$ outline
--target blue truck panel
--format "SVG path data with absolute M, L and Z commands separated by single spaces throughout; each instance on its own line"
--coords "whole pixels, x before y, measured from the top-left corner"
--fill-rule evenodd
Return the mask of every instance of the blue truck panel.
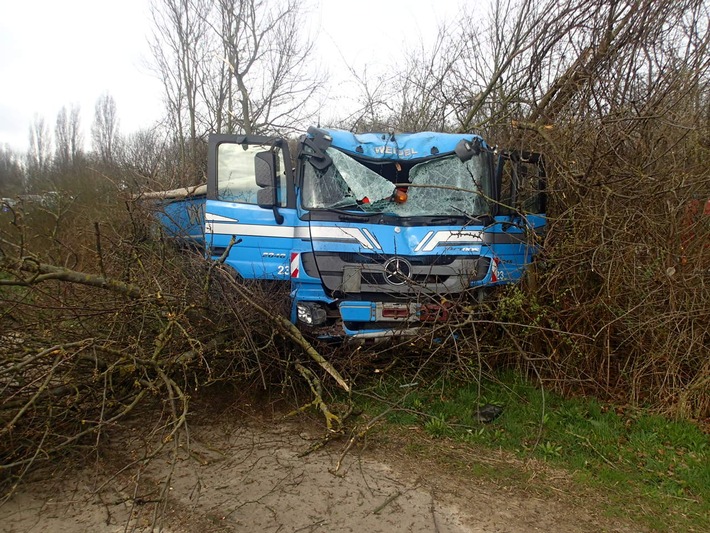
M 184 198 L 160 198 L 160 208 L 157 212 L 159 222 L 162 229 L 168 237 L 185 242 L 193 243 L 198 246 L 203 246 L 205 231 L 204 224 L 205 202 L 205 195 L 191 195 Z
M 409 134 L 375 133 L 364 134 L 314 128 L 299 139 L 297 157 L 291 159 L 286 142 L 279 138 L 215 135 L 210 138 L 206 195 L 166 201 L 162 222 L 167 233 L 203 242 L 208 256 L 221 257 L 232 241 L 236 242 L 225 260 L 244 279 L 280 280 L 290 286 L 292 321 L 322 336 L 380 337 L 413 332 L 426 324 L 448 319 L 455 310 L 454 303 L 494 286 L 518 281 L 536 252 L 544 226 L 544 166 L 538 153 L 496 152 L 478 135 L 425 132 Z
M 484 148 L 489 148 L 480 136 L 471 134 L 467 135 L 432 132 L 406 133 L 399 133 L 395 135 L 390 133 L 368 133 L 358 134 L 347 131 L 330 129 L 325 129 L 322 131 L 332 138 L 332 145 L 345 152 L 359 156 L 380 160 L 397 161 L 408 161 L 429 158 L 433 155 L 435 156 L 453 153 L 458 143 L 463 139 L 471 140 L 478 139 Z

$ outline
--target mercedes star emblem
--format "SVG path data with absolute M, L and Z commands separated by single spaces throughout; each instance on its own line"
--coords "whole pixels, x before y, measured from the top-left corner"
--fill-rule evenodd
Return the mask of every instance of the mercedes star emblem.
M 412 270 L 411 264 L 406 260 L 400 257 L 392 257 L 384 263 L 384 274 L 386 282 L 392 285 L 403 285 L 410 279 Z

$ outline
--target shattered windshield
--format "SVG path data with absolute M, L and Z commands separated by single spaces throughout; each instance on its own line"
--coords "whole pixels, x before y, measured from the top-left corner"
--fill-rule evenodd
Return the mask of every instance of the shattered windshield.
M 307 209 L 341 209 L 372 213 L 381 213 L 404 217 L 413 216 L 477 216 L 489 214 L 490 176 L 488 159 L 484 153 L 463 163 L 456 155 L 446 156 L 416 164 L 409 169 L 408 176 L 391 181 L 347 155 L 331 147 L 326 150 L 333 163 L 321 172 L 306 163 L 302 192 L 303 207 Z M 399 163 L 387 163 L 394 166 Z

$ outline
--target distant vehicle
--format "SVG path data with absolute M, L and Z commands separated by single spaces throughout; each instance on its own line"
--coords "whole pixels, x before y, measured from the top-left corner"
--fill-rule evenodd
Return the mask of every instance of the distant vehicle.
M 4 198 L 0 199 L 0 203 L 3 211 L 8 211 L 21 203 L 32 204 L 39 205 L 43 207 L 51 207 L 57 203 L 62 193 L 55 191 L 50 191 L 42 194 L 25 194 L 12 198 Z
M 10 198 L 0 198 L 0 210 L 4 212 L 8 212 L 9 211 L 16 205 L 17 201 L 16 199 Z
M 298 140 L 294 169 L 285 138 L 212 134 L 209 139 L 208 182 L 201 187 L 147 194 L 162 199 L 164 209 L 159 218 L 167 233 L 179 240 L 203 246 L 208 257 L 221 258 L 234 238 L 236 244 L 229 250 L 225 262 L 244 279 L 280 280 L 290 287 L 291 321 L 320 336 L 375 338 L 416 332 L 419 327 L 449 319 L 456 310 L 456 300 L 482 298 L 491 287 L 518 282 L 536 252 L 538 239 L 545 229 L 545 170 L 542 156 L 536 153 L 495 150 L 478 135 L 425 132 L 405 134 L 379 133 L 356 134 L 339 130 L 312 128 Z

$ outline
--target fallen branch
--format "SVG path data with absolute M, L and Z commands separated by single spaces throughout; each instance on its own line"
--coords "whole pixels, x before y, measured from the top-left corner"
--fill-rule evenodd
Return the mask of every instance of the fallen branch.
M 378 514 L 387 506 L 395 500 L 402 494 L 400 491 L 396 491 L 395 493 L 391 495 L 381 504 L 376 508 L 373 510 L 372 514 Z
M 351 388 L 342 376 L 312 345 L 303 335 L 299 329 L 285 317 L 274 313 L 257 303 L 256 298 L 244 287 L 231 277 L 230 278 L 231 287 L 238 293 L 258 312 L 273 322 L 281 333 L 296 343 L 306 354 L 323 368 L 346 392 L 350 392 Z
M 0 263 L 0 269 L 13 273 L 17 279 L 0 279 L 0 285 L 17 286 L 30 286 L 51 280 L 55 280 L 84 285 L 112 291 L 134 299 L 139 299 L 145 296 L 140 288 L 134 285 L 98 275 L 84 273 L 65 268 L 42 263 L 32 258 L 13 259 L 5 257 Z M 27 279 L 21 276 L 22 272 L 35 274 Z
M 319 379 L 307 368 L 297 363 L 296 368 L 308 384 L 314 397 L 313 401 L 297 409 L 286 415 L 287 417 L 297 413 L 302 412 L 313 406 L 318 407 L 321 411 L 326 419 L 326 423 L 329 434 L 334 433 L 339 433 L 342 429 L 342 422 L 341 418 L 331 412 L 327 405 L 322 398 L 322 387 Z

